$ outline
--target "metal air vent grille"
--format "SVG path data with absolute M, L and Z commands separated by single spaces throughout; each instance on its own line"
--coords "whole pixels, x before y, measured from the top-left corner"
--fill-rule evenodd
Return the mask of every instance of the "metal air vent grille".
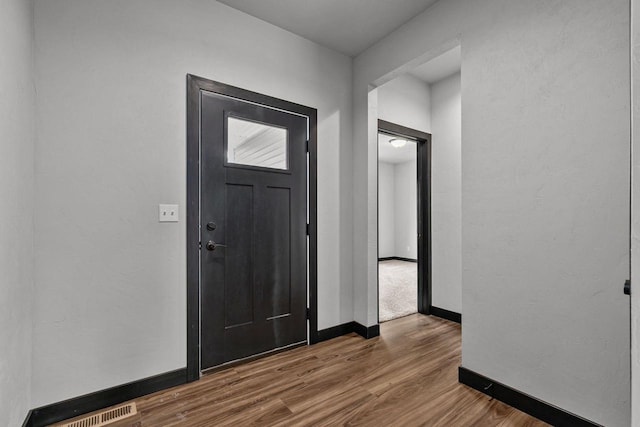
M 137 414 L 136 403 L 130 403 L 128 404 L 109 409 L 96 414 L 91 415 L 75 421 L 59 425 L 59 427 L 98 427 L 105 426 L 116 421 L 126 418 L 133 415 Z

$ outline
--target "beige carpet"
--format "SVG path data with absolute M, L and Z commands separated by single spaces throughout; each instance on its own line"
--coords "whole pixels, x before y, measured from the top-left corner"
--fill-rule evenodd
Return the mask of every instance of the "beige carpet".
M 383 261 L 379 263 L 379 321 L 382 322 L 412 314 L 417 312 L 417 263 L 395 260 Z

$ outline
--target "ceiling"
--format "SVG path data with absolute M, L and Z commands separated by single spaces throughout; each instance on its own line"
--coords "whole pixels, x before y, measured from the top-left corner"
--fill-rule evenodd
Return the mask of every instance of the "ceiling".
M 389 142 L 390 139 L 395 137 L 380 133 L 378 135 L 378 149 L 379 161 L 392 164 L 403 163 L 409 161 L 415 161 L 417 158 L 417 147 L 415 141 L 408 140 L 408 142 L 404 147 L 398 148 L 393 147 Z
M 350 56 L 355 56 L 374 44 L 421 12 L 433 4 L 438 0 L 218 0 L 219 2 L 277 26 L 315 42 Z
M 424 81 L 429 84 L 432 84 L 461 70 L 461 50 L 460 45 L 421 65 L 408 72 L 410 74 Z

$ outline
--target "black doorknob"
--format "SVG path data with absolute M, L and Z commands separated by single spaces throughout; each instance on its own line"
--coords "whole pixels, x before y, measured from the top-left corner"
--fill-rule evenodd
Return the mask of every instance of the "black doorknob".
M 217 248 L 221 247 L 226 248 L 226 245 L 222 244 L 215 243 L 214 241 L 210 240 L 205 244 L 206 249 L 210 251 L 214 251 Z

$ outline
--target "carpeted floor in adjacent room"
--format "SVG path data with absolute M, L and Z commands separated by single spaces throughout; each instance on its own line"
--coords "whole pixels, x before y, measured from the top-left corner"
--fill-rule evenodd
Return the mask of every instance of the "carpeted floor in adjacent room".
M 382 322 L 409 315 L 417 312 L 417 263 L 397 260 L 389 260 L 379 262 L 379 321 Z

